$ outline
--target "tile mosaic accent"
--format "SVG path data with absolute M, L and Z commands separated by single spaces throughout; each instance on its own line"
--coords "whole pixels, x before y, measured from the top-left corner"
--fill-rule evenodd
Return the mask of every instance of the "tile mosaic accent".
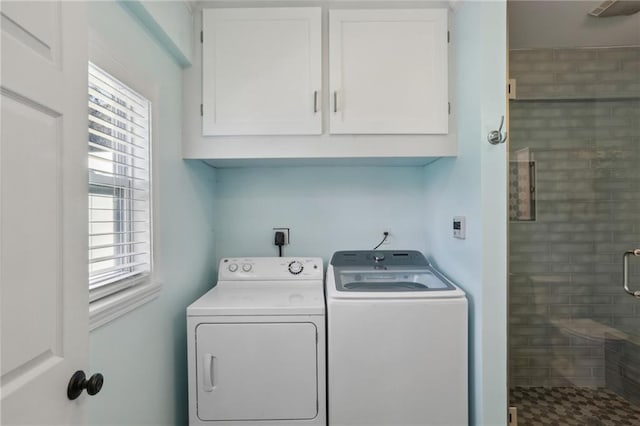
M 510 405 L 518 408 L 518 426 L 640 426 L 640 407 L 633 404 L 605 388 L 529 387 L 517 387 L 510 390 Z

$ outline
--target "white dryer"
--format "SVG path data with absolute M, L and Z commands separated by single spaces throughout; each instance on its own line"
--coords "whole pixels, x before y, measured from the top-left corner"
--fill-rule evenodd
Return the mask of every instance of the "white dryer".
M 467 302 L 464 292 L 431 267 L 422 254 L 416 251 L 343 251 L 334 253 L 326 274 L 328 377 L 328 422 L 330 426 L 373 425 L 389 426 L 422 425 L 462 426 L 468 423 L 467 327 Z
M 280 258 L 225 258 L 220 261 L 217 285 L 187 308 L 189 391 L 189 416 L 191 425 L 227 426 L 326 425 L 326 393 L 325 306 L 323 290 L 323 268 L 321 258 Z

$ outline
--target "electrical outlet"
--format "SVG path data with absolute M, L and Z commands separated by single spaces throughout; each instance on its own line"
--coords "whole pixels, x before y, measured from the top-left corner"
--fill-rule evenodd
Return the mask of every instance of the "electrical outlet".
M 290 241 L 290 229 L 288 228 L 273 228 L 273 235 L 272 242 L 275 237 L 275 233 L 278 232 L 283 232 L 285 237 L 284 240 L 284 245 L 288 245 Z

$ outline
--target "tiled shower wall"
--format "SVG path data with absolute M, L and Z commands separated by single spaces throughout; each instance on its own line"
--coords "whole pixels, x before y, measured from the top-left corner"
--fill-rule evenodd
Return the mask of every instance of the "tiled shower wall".
M 510 103 L 510 151 L 529 150 L 529 160 L 535 164 L 536 221 L 512 221 L 510 225 L 510 386 L 606 386 L 606 382 L 636 385 L 627 387 L 640 394 L 640 367 L 624 360 L 638 358 L 640 327 L 640 302 L 622 291 L 622 253 L 640 246 L 640 48 L 613 48 L 609 49 L 555 49 L 510 51 L 510 77 L 517 80 L 517 100 Z M 640 287 L 640 258 L 631 258 L 631 282 Z M 608 348 L 626 347 L 627 355 L 605 351 L 605 342 L 620 344 Z

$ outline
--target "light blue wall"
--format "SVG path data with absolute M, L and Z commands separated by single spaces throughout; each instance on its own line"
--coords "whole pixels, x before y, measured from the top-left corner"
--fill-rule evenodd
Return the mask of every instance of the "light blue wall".
M 291 244 L 284 248 L 284 255 L 324 257 L 326 263 L 334 251 L 349 249 L 371 249 L 381 241 L 383 231 L 388 230 L 391 234 L 390 244 L 381 246 L 386 249 L 422 249 L 425 235 L 422 204 L 423 194 L 422 167 L 304 167 L 266 168 L 217 169 L 216 228 L 217 256 L 277 256 L 277 249 L 273 244 L 273 227 L 287 227 L 291 229 Z
M 426 228 L 426 254 L 454 281 L 466 290 L 470 304 L 470 371 L 470 413 L 471 425 L 506 425 L 507 394 L 506 361 L 506 160 L 505 145 L 495 146 L 488 144 L 486 137 L 489 131 L 497 128 L 506 108 L 505 90 L 506 72 L 506 3 L 502 1 L 464 1 L 458 3 L 454 21 L 453 41 L 456 45 L 456 74 L 459 156 L 454 159 L 442 159 L 424 168 L 425 194 L 425 210 L 429 216 Z M 466 216 L 467 240 L 452 239 L 451 223 L 453 216 Z
M 181 159 L 182 95 L 181 68 L 123 7 L 114 2 L 89 2 L 90 33 L 102 44 L 103 50 L 98 57 L 104 58 L 107 51 L 112 56 L 113 68 L 126 70 L 124 79 L 143 80 L 154 96 L 154 150 L 154 183 L 157 206 L 156 260 L 155 267 L 164 286 L 158 299 L 90 333 L 90 367 L 92 372 L 103 372 L 106 382 L 101 393 L 89 399 L 89 425 L 174 425 L 187 423 L 187 388 L 185 307 L 206 290 L 215 277 L 213 226 L 215 191 L 215 171 L 201 162 L 186 162 Z
M 143 26 L 172 56 L 181 66 L 190 66 L 193 58 L 193 16 L 191 6 L 187 1 L 180 0 L 170 1 L 153 1 L 119 0 L 120 4 L 136 17 Z

